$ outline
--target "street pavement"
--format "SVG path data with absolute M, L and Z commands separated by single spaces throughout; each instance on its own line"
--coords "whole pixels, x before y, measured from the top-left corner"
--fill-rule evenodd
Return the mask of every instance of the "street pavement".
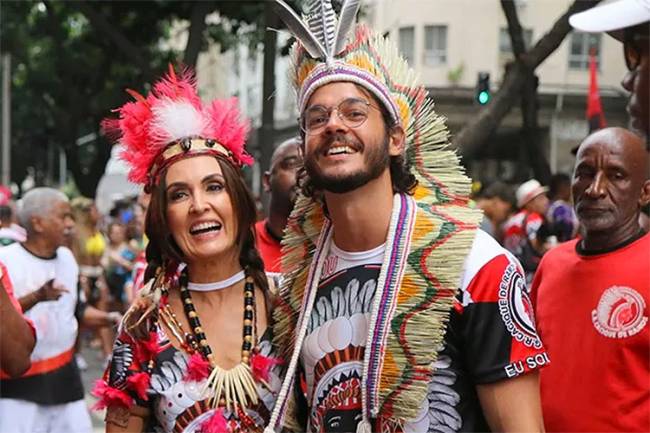
M 85 400 L 90 412 L 93 428 L 93 433 L 100 433 L 105 431 L 103 418 L 104 420 L 105 411 L 94 411 L 90 409 L 98 400 L 89 393 L 93 388 L 94 382 L 103 375 L 104 367 L 104 362 L 101 350 L 90 348 L 85 341 L 82 345 L 81 354 L 87 363 L 89 368 L 81 371 L 82 375 L 82 380 L 85 392 Z

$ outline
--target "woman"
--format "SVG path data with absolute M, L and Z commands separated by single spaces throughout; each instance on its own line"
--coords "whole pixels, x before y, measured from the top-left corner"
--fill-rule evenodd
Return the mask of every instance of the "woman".
M 126 232 L 126 226 L 118 221 L 112 221 L 108 226 L 107 230 L 108 244 L 102 258 L 102 264 L 106 281 L 113 301 L 116 305 L 118 309 L 122 308 L 126 300 L 125 291 L 125 286 L 130 278 L 136 254 L 127 241 Z
M 253 227 L 255 215 L 254 201 L 241 176 L 240 166 L 253 162 L 243 147 L 249 123 L 240 121 L 235 99 L 218 100 L 204 106 L 196 93 L 194 81 L 187 73 L 177 78 L 171 68 L 169 74 L 156 84 L 152 93 L 145 98 L 132 92 L 137 99 L 119 109 L 120 120 L 106 125 L 119 131 L 124 151 L 123 157 L 131 165 L 130 180 L 144 184 L 151 197 L 145 224 L 148 239 L 146 285 L 126 315 L 114 347 L 112 362 L 94 392 L 100 398 L 99 407 L 107 407 L 107 431 L 247 432 L 262 431 L 271 410 L 280 379 L 270 371 L 279 361 L 270 355 L 269 312 L 268 288 L 262 262 L 254 246 Z
M 101 261 L 106 248 L 106 241 L 102 233 L 98 228 L 101 216 L 93 200 L 86 197 L 78 197 L 72 200 L 71 204 L 75 225 L 74 235 L 71 248 L 79 266 L 79 286 L 83 291 L 88 303 L 105 312 L 111 312 L 110 296 L 104 276 L 104 272 Z M 103 359 L 107 360 L 111 353 L 115 332 L 112 327 L 102 327 L 92 331 L 98 336 L 90 345 L 94 347 L 101 346 Z M 83 369 L 87 368 L 87 363 L 78 352 L 76 361 Z

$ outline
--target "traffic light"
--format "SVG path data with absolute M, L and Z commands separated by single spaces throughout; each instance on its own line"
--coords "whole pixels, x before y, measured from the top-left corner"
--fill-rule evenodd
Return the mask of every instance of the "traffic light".
M 479 72 L 478 74 L 476 90 L 476 99 L 479 105 L 486 105 L 491 98 L 490 87 L 490 74 L 487 72 Z

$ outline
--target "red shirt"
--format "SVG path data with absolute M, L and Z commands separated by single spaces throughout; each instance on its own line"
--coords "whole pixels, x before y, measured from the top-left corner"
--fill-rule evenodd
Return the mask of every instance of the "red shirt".
M 266 273 L 280 273 L 281 255 L 281 245 L 280 241 L 273 237 L 266 228 L 267 219 L 255 223 L 256 241 L 256 245 L 264 263 Z
M 22 314 L 23 312 L 22 308 L 20 304 L 16 298 L 13 292 L 13 286 L 6 268 L 4 264 L 0 262 L 0 281 L 10 300 L 15 309 Z M 30 327 L 35 337 L 36 337 L 36 331 L 34 325 L 32 321 L 23 316 L 23 317 Z
M 612 252 L 595 255 L 581 255 L 576 252 L 577 240 L 569 241 L 549 251 L 543 258 L 533 283 L 532 294 L 537 320 L 537 328 L 553 363 L 540 372 L 543 413 L 547 431 L 588 431 L 592 432 L 615 431 L 650 431 L 650 328 L 648 323 L 650 295 L 650 235 L 646 234 L 641 238 Z

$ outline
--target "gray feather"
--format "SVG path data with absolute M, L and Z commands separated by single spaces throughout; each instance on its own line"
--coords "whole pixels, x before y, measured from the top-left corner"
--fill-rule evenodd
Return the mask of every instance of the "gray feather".
M 348 34 L 353 26 L 355 22 L 356 15 L 360 7 L 361 0 L 346 0 L 342 6 L 335 34 L 335 45 L 333 54 L 335 55 L 340 53 L 345 48 Z
M 287 26 L 289 30 L 304 47 L 311 57 L 316 58 L 325 58 L 327 53 L 320 41 L 310 30 L 296 13 L 283 0 L 275 0 L 276 11 L 281 19 Z
M 311 31 L 321 43 L 325 50 L 328 56 L 333 56 L 334 40 L 337 21 L 336 15 L 331 4 L 331 0 L 311 0 L 308 6 L 308 13 L 307 22 Z

